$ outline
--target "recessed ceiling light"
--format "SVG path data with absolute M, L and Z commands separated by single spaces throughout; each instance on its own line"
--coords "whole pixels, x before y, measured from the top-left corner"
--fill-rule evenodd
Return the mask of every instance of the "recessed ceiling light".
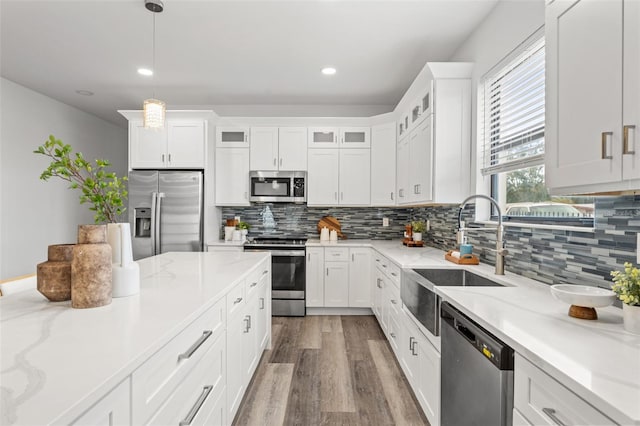
M 325 75 L 332 75 L 336 74 L 336 69 L 332 67 L 324 67 L 321 72 Z
M 82 90 L 76 90 L 76 93 L 83 96 L 93 96 L 94 94 L 94 92 L 88 90 L 84 90 L 80 89 Z
M 140 74 L 144 76 L 151 76 L 153 75 L 153 71 L 149 69 L 145 68 L 140 68 L 136 71 Z

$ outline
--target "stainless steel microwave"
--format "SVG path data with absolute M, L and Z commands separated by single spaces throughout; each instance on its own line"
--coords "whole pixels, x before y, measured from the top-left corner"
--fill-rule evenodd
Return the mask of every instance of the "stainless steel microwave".
M 306 172 L 302 171 L 250 171 L 250 196 L 249 200 L 253 202 L 287 202 L 302 203 L 306 202 Z

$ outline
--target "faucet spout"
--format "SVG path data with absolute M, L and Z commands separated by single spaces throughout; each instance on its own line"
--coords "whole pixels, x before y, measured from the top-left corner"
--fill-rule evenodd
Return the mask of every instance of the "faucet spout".
M 505 250 L 503 238 L 504 230 L 502 222 L 502 215 L 500 207 L 496 201 L 496 200 L 488 196 L 481 194 L 475 194 L 466 198 L 460 205 L 458 216 L 458 242 L 463 239 L 464 232 L 469 230 L 469 228 L 464 228 L 461 219 L 463 210 L 467 203 L 472 200 L 478 198 L 488 200 L 496 208 L 498 215 L 498 225 L 496 229 L 496 247 L 495 251 L 496 253 L 495 274 L 500 275 L 504 275 L 504 265 L 505 255 L 509 253 Z

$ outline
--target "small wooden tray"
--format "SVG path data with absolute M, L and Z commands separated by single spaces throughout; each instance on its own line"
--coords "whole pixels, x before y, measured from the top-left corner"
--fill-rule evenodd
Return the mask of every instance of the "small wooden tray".
M 460 258 L 457 258 L 452 255 L 453 250 L 449 250 L 445 255 L 445 259 L 449 261 L 457 264 L 466 265 L 479 265 L 479 258 L 473 254 L 469 254 L 461 255 Z
M 404 239 L 402 244 L 408 247 L 423 247 L 424 245 L 424 241 L 415 241 L 408 239 Z

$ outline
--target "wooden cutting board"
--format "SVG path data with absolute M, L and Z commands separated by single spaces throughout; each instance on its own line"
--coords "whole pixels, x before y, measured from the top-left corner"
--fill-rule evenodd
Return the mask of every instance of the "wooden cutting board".
M 324 216 L 319 220 L 317 227 L 318 233 L 320 233 L 322 228 L 327 227 L 330 231 L 335 229 L 339 238 L 346 239 L 345 235 L 341 231 L 341 227 L 340 223 L 336 217 L 330 216 Z

